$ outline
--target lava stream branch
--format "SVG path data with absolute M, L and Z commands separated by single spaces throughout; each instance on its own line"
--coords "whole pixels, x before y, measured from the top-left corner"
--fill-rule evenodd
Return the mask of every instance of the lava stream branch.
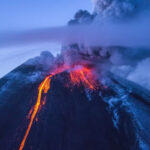
M 23 139 L 20 145 L 19 150 L 23 150 L 25 144 L 30 131 L 32 126 L 33 122 L 36 118 L 37 113 L 40 108 L 40 105 L 41 107 L 43 103 L 41 103 L 44 102 L 45 103 L 44 99 L 43 101 L 42 100 L 42 93 L 45 93 L 46 94 L 50 88 L 51 78 L 55 75 L 60 73 L 70 68 L 67 66 L 63 66 L 59 68 L 58 68 L 54 71 L 53 72 L 53 73 L 46 77 L 43 82 L 39 85 L 38 91 L 38 95 L 36 103 L 34 107 L 33 106 L 29 112 L 28 117 L 30 120 L 29 124 L 26 131 Z
M 81 67 L 83 68 L 77 68 L 77 69 L 70 72 L 70 76 L 72 83 L 73 81 L 74 86 L 75 84 L 79 86 L 81 82 L 86 88 L 88 88 L 92 90 L 96 89 L 96 83 L 92 73 L 92 70 L 85 67 Z
M 33 109 L 32 107 L 29 113 L 33 112 L 32 113 L 31 115 L 30 113 L 30 121 L 24 137 L 19 148 L 19 150 L 23 150 L 26 140 L 28 136 L 34 120 L 35 120 L 36 115 L 39 109 L 40 105 L 43 105 L 41 104 L 42 98 L 42 93 L 44 92 L 46 94 L 50 88 L 51 77 L 54 75 L 49 75 L 49 77 L 48 75 L 40 85 L 38 91 L 38 97 L 35 105 Z

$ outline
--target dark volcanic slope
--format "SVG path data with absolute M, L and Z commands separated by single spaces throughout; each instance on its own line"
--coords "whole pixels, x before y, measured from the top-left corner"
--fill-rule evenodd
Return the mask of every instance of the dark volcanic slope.
M 46 103 L 38 114 L 38 121 L 34 123 L 24 148 L 26 150 L 71 150 L 128 150 L 149 149 L 149 138 L 150 134 L 149 113 L 150 115 L 149 106 L 149 96 L 147 92 L 139 87 L 138 90 L 134 88 L 139 86 L 124 80 L 122 81 L 119 77 L 115 78 L 113 75 L 109 75 L 110 80 L 107 84 L 107 88 L 102 88 L 96 91 L 91 92 L 82 87 L 72 86 L 69 82 L 69 74 L 64 72 L 64 73 L 55 76 L 52 80 L 50 89 L 47 95 Z M 38 79 L 41 75 L 42 70 L 33 66 L 29 66 L 23 65 L 0 80 L 0 150 L 14 150 L 18 149 L 29 122 L 27 119 L 27 114 L 36 101 L 37 93 L 37 88 L 42 79 Z M 34 79 L 35 75 L 36 72 L 36 80 Z M 41 72 L 38 75 L 37 72 Z

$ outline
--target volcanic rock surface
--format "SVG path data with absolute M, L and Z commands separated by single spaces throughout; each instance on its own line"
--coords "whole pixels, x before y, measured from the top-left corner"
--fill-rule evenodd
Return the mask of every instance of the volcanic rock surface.
M 150 123 L 149 119 L 150 113 L 150 95 L 148 91 L 135 84 L 109 73 L 106 85 L 101 85 L 98 90 L 91 91 L 82 86 L 76 86 L 71 84 L 68 72 L 63 72 L 53 77 L 51 83 L 51 87 L 47 94 L 46 100 L 46 104 L 42 106 L 36 117 L 24 147 L 24 150 L 46 150 L 50 149 L 55 150 L 128 150 L 149 149 L 150 129 Z M 30 121 L 27 117 L 30 110 L 36 102 L 38 87 L 46 74 L 42 66 L 23 64 L 7 75 L 0 80 L 0 150 L 14 150 L 19 149 L 20 144 Z

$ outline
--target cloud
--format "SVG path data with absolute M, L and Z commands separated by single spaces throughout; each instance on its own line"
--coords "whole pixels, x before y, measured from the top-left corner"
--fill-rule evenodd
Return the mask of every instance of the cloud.
M 148 5 L 149 7 L 149 1 L 147 0 L 92 0 L 94 4 L 94 11 L 98 14 L 99 14 L 101 18 L 118 18 L 122 19 L 121 18 L 125 19 L 127 16 L 127 18 L 131 18 L 131 17 L 135 16 L 142 11 L 147 8 Z
M 6 33 L 2 33 L 0 36 L 0 47 L 8 46 L 13 45 L 24 45 L 36 43 L 53 42 L 63 44 L 77 43 L 86 45 L 109 46 L 114 46 L 118 45 L 119 46 L 142 47 L 150 47 L 150 30 L 149 25 L 150 27 L 150 22 L 149 15 L 145 15 L 145 16 L 134 21 L 127 23 L 115 23 L 107 22 L 100 25 L 98 24 L 85 25 L 69 26 L 60 27 L 54 28 L 40 29 L 29 31 Z
M 149 90 L 150 88 L 150 68 L 149 70 L 150 62 L 150 57 L 148 58 L 147 58 L 138 63 L 138 64 L 134 70 L 128 75 L 127 79 L 128 79 L 137 83 L 144 87 L 148 88 Z

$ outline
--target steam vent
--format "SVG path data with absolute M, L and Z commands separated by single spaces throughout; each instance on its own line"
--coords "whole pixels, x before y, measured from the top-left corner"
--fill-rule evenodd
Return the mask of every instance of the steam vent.
M 149 133 L 150 129 L 149 114 L 150 114 L 149 103 L 150 96 L 148 91 L 133 83 L 116 76 L 110 73 L 106 74 L 110 81 L 103 84 L 93 80 L 90 67 L 77 66 L 76 68 L 70 70 L 69 66 L 61 67 L 50 74 L 46 71 L 43 64 L 33 63 L 29 61 L 20 66 L 5 76 L 0 81 L 0 150 L 14 150 L 18 149 L 31 150 L 131 150 L 137 150 L 149 143 Z

